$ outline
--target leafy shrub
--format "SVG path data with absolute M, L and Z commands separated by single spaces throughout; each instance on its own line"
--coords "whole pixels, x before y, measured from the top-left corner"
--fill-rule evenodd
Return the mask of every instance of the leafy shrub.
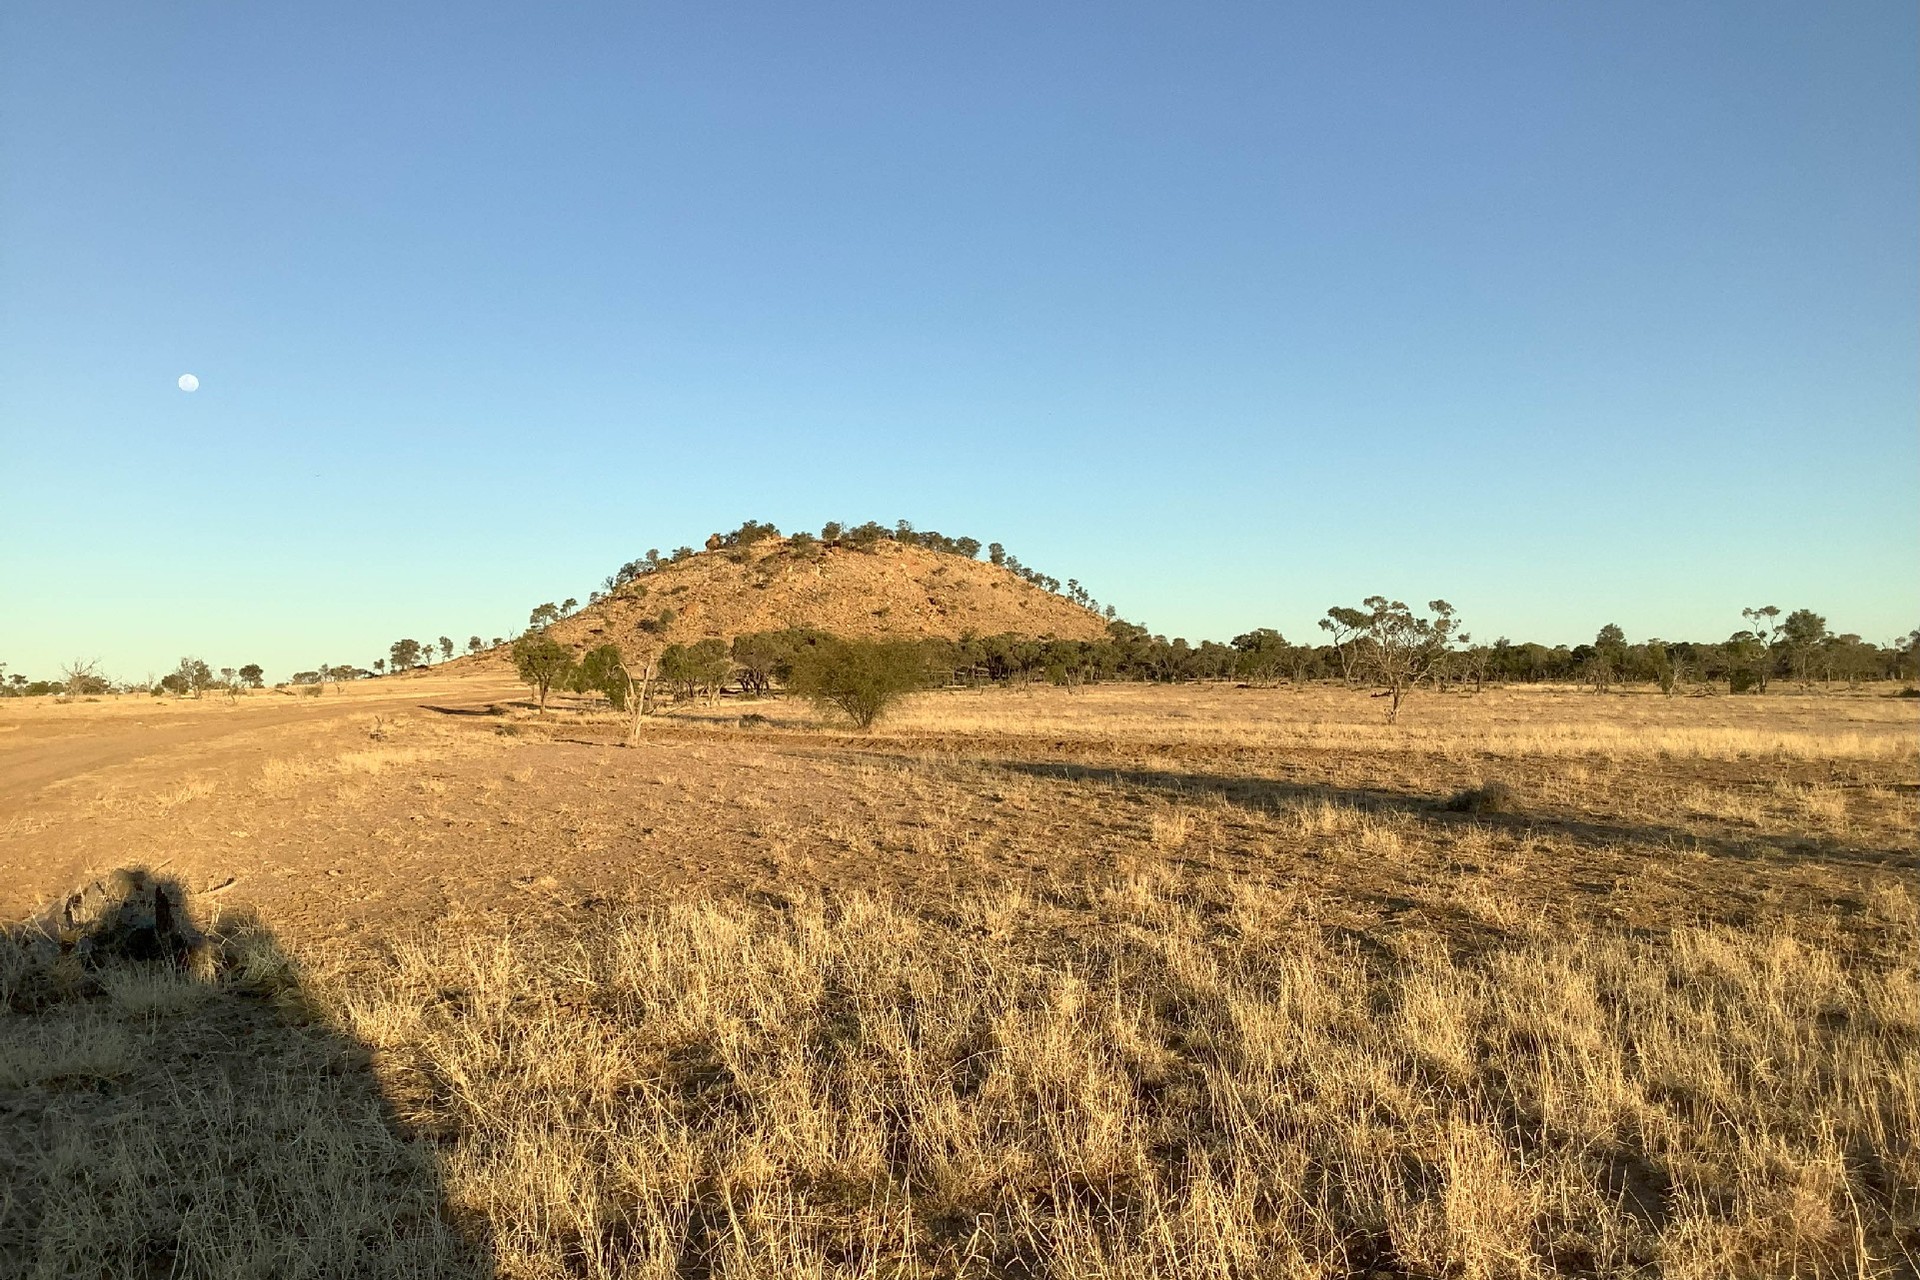
M 572 652 L 544 633 L 530 631 L 516 640 L 512 648 L 512 657 L 518 676 L 537 694 L 540 711 L 544 712 L 549 692 L 554 684 L 567 685 L 573 669 Z
M 903 695 L 925 684 L 925 661 L 918 646 L 904 642 L 827 639 L 799 650 L 794 657 L 790 689 L 823 707 L 836 709 L 848 716 L 859 730 L 867 730 Z

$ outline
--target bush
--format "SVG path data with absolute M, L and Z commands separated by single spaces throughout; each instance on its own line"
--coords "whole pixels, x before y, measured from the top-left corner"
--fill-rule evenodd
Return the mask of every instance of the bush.
M 598 693 L 606 697 L 615 711 L 627 710 L 628 676 L 620 649 L 614 644 L 604 644 L 586 654 L 571 673 L 571 686 L 578 693 Z
M 922 686 L 925 676 L 925 664 L 918 647 L 908 643 L 827 639 L 799 651 L 794 657 L 791 689 L 823 707 L 835 708 L 848 716 L 859 730 L 867 730 L 904 694 Z
M 1503 814 L 1516 812 L 1519 806 L 1517 798 L 1507 784 L 1496 780 L 1487 782 L 1482 786 L 1458 792 L 1440 806 L 1445 811 L 1472 814 Z
M 704 693 L 710 702 L 716 701 L 732 669 L 726 643 L 716 638 L 705 638 L 690 645 L 670 644 L 661 655 L 660 676 L 686 699 L 691 700 Z
M 556 683 L 564 687 L 569 682 L 574 666 L 571 651 L 541 632 L 529 632 L 515 641 L 512 650 L 512 657 L 520 679 L 536 692 L 540 711 L 544 712 L 550 688 Z

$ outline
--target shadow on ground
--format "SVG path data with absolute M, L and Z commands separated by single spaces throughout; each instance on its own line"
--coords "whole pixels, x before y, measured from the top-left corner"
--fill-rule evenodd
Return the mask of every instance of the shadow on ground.
M 1437 824 L 1467 821 L 1510 831 L 1551 831 L 1593 848 L 1632 845 L 1699 850 L 1716 857 L 1751 860 L 1784 852 L 1778 837 L 1706 833 L 1674 825 L 1595 818 L 1533 808 L 1511 794 L 1495 807 L 1473 803 L 1471 791 L 1449 799 L 1386 789 L 1287 781 L 1251 776 L 1088 765 L 1038 761 L 981 762 L 988 768 L 1047 779 L 1105 783 L 1176 796 L 1217 796 L 1234 806 L 1265 814 L 1283 806 L 1321 802 L 1365 811 L 1406 813 Z M 1830 864 L 1884 869 L 1912 865 L 1912 850 L 1872 848 L 1805 833 L 1793 839 L 1794 851 Z
M 443 1197 L 432 1148 L 404 1131 L 373 1076 L 369 1049 L 319 1016 L 296 964 L 259 923 L 239 914 L 196 920 L 183 885 L 136 870 L 119 872 L 89 886 L 44 916 L 0 930 L 0 1274 L 11 1276 L 323 1277 L 487 1277 L 495 1273 L 486 1241 L 473 1224 L 459 1224 Z

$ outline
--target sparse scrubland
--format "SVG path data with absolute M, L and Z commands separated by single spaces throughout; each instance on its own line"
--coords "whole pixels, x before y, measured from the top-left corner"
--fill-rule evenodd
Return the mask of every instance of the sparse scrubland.
M 84 953 L 105 907 L 84 905 L 60 942 L 21 926 L 0 979 L 0 1268 L 17 1275 L 1724 1276 L 1909 1274 L 1920 1251 L 1915 704 L 1866 695 L 1687 698 L 1549 690 L 1417 693 L 1397 727 L 1356 690 L 1037 686 L 918 694 L 864 735 L 794 699 L 758 699 L 751 722 L 701 699 L 632 727 L 598 699 L 556 692 L 545 716 L 507 691 L 446 681 L 399 708 L 344 698 L 279 704 L 318 718 L 13 798 L 0 838 L 6 880 L 31 880 L 58 935 L 61 892 L 138 851 L 210 933 L 180 968 Z M 247 723 L 250 701 L 181 710 Z M 116 703 L 56 709 L 112 726 Z M 53 707 L 10 727 L 54 734 Z

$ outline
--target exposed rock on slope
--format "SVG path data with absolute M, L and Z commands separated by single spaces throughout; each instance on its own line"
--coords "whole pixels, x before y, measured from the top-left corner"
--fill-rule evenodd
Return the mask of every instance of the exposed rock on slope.
M 813 628 L 844 637 L 957 638 L 1011 633 L 1023 636 L 1092 640 L 1106 634 L 1101 616 L 989 563 L 886 540 L 867 550 L 815 544 L 808 555 L 795 552 L 785 538 L 773 538 L 742 548 L 706 552 L 642 577 L 549 628 L 549 635 L 579 650 L 608 642 L 644 648 L 793 627 Z

